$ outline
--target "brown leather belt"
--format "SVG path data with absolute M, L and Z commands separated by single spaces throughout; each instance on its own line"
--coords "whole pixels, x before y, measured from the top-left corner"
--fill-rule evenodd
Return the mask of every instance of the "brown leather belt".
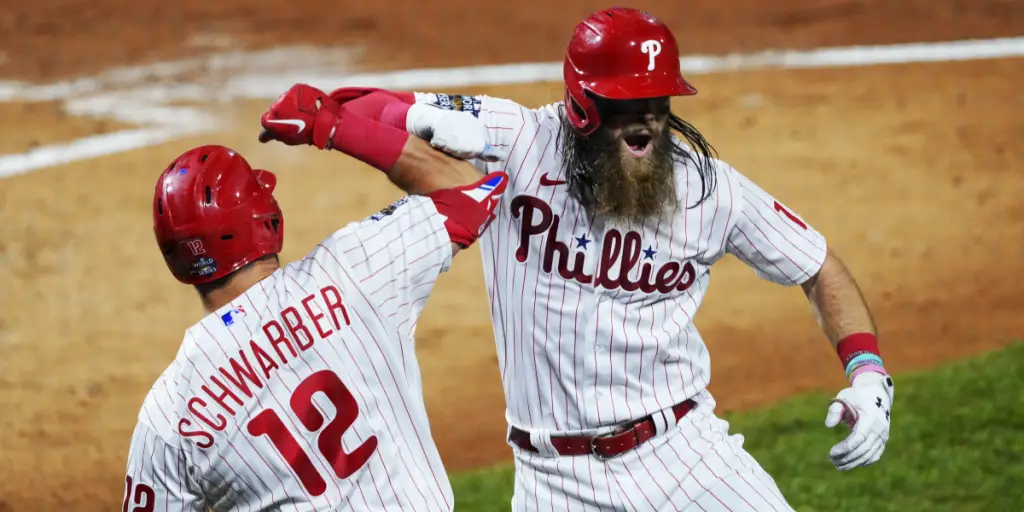
M 648 416 L 626 423 L 610 432 L 595 436 L 551 436 L 551 444 L 560 456 L 593 455 L 600 459 L 610 459 L 636 448 L 657 435 L 655 423 L 652 414 Z M 536 453 L 540 451 L 532 444 L 529 433 L 515 427 L 510 428 L 509 441 L 525 451 Z M 671 407 L 677 422 L 692 410 L 697 404 L 692 400 L 687 400 Z

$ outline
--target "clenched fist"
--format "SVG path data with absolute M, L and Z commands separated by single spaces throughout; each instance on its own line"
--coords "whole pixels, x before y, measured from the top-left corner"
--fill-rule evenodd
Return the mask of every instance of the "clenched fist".
M 460 159 L 480 159 L 487 162 L 496 162 L 507 158 L 505 152 L 487 142 L 487 128 L 482 120 L 467 112 L 446 110 L 430 103 L 416 103 L 410 107 L 407 118 L 407 131 L 427 141 L 435 148 Z
M 262 131 L 259 136 L 260 143 L 276 140 L 290 146 L 301 145 L 313 145 L 320 149 L 329 148 L 331 139 L 340 111 L 340 105 L 327 94 L 320 90 L 305 84 L 296 84 L 278 98 L 274 104 L 261 116 Z

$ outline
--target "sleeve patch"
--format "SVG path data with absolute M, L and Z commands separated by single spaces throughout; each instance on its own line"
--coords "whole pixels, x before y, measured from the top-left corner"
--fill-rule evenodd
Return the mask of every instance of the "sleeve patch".
M 443 109 L 457 111 L 468 112 L 477 117 L 479 117 L 482 102 L 480 98 L 475 96 L 463 95 L 436 94 L 436 100 L 434 104 Z
M 370 216 L 369 218 L 374 221 L 379 221 L 386 217 L 391 215 L 401 206 L 408 202 L 409 198 L 407 196 L 398 200 L 387 206 L 378 212 Z

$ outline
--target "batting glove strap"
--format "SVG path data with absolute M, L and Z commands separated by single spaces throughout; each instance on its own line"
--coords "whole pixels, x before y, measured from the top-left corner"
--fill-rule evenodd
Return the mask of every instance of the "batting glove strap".
M 465 248 L 473 244 L 494 218 L 494 211 L 499 203 L 499 198 L 507 186 L 508 175 L 503 172 L 495 172 L 487 175 L 480 180 L 470 185 L 436 191 L 428 196 L 434 203 L 437 210 L 445 219 L 444 224 L 452 242 Z
M 321 108 L 317 113 L 314 121 L 312 135 L 312 144 L 319 149 L 324 150 L 329 150 L 337 146 L 335 142 L 335 137 L 338 132 L 338 126 L 340 119 L 338 112 L 333 109 Z

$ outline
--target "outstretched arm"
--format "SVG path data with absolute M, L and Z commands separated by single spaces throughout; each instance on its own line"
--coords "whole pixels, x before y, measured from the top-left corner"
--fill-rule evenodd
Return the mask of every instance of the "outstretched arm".
M 321 149 L 335 149 L 360 160 L 384 172 L 392 182 L 407 193 L 429 197 L 442 217 L 451 238 L 453 254 L 473 243 L 493 216 L 495 198 L 503 192 L 508 178 L 502 173 L 491 173 L 484 177 L 469 163 L 449 156 L 433 148 L 426 142 L 391 124 L 404 124 L 408 108 L 407 103 L 382 92 L 347 100 L 343 105 L 320 90 L 298 83 L 279 98 L 261 118 L 264 129 L 259 138 L 261 142 L 277 140 L 289 145 L 313 145 Z M 383 112 L 386 106 L 398 108 Z M 375 105 L 376 110 L 367 110 Z
M 363 116 L 407 132 L 428 142 L 431 146 L 459 159 L 472 160 L 481 171 L 486 173 L 487 164 L 501 161 L 507 157 L 505 150 L 508 146 L 509 119 L 496 120 L 495 116 L 508 117 L 509 113 L 495 110 L 493 104 L 489 110 L 483 110 L 484 102 L 494 103 L 493 99 L 484 96 L 446 95 L 427 93 L 413 93 L 350 87 L 335 90 L 329 95 L 343 104 L 343 108 Z
M 452 188 L 473 183 L 481 178 L 480 172 L 468 162 L 451 157 L 435 149 L 422 139 L 415 137 L 407 137 L 399 157 L 392 168 L 386 174 L 391 182 L 409 194 L 427 195 L 438 190 Z
M 888 438 L 894 386 L 882 362 L 874 322 L 855 280 L 838 256 L 826 246 L 824 237 L 784 205 L 736 171 L 727 175 L 736 193 L 733 204 L 735 223 L 730 229 L 727 250 L 755 269 L 762 278 L 785 285 L 800 285 L 809 299 L 822 330 L 836 351 L 851 385 L 838 393 L 829 407 L 825 423 L 828 428 L 844 422 L 853 428 L 852 434 L 832 448 L 830 456 L 833 463 L 840 471 L 871 464 L 880 458 Z
M 451 247 L 453 256 L 473 243 L 492 218 L 492 213 L 497 204 L 495 200 L 505 189 L 507 178 L 503 173 L 492 173 L 482 177 L 477 169 L 467 162 L 447 155 L 435 149 L 422 139 L 402 133 L 399 138 L 404 138 L 402 150 L 390 168 L 382 168 L 390 181 L 408 194 L 427 196 L 434 202 L 434 206 L 445 219 L 445 224 L 452 242 Z M 378 123 L 362 117 L 350 116 L 346 122 L 357 128 Z
M 877 337 L 877 331 L 871 313 L 854 278 L 843 262 L 835 252 L 829 249 L 826 254 L 822 267 L 816 275 L 801 284 L 802 288 L 811 304 L 819 325 L 833 346 L 837 349 L 842 339 L 863 332 Z
M 889 436 L 891 408 L 894 396 L 894 385 L 883 365 L 877 341 L 877 331 L 869 309 L 854 278 L 838 256 L 829 249 L 821 270 L 813 277 L 801 285 L 811 304 L 822 330 L 836 349 L 851 385 L 839 393 L 830 405 L 825 423 L 827 427 L 835 427 L 842 421 L 853 428 L 851 435 L 834 446 L 830 452 L 830 459 L 839 470 L 846 470 L 872 464 L 881 457 Z
M 466 185 L 480 179 L 480 172 L 467 162 L 450 156 L 434 148 L 427 142 L 418 137 L 414 137 L 405 129 L 411 106 L 412 94 L 391 93 L 386 91 L 341 89 L 330 95 L 307 85 L 297 84 L 281 96 L 261 118 L 263 129 L 259 136 L 261 143 L 277 140 L 287 145 L 312 145 L 322 149 L 335 149 L 360 160 L 384 172 L 394 184 L 407 193 L 425 195 L 440 189 Z M 417 108 L 443 112 L 434 108 L 419 104 Z

